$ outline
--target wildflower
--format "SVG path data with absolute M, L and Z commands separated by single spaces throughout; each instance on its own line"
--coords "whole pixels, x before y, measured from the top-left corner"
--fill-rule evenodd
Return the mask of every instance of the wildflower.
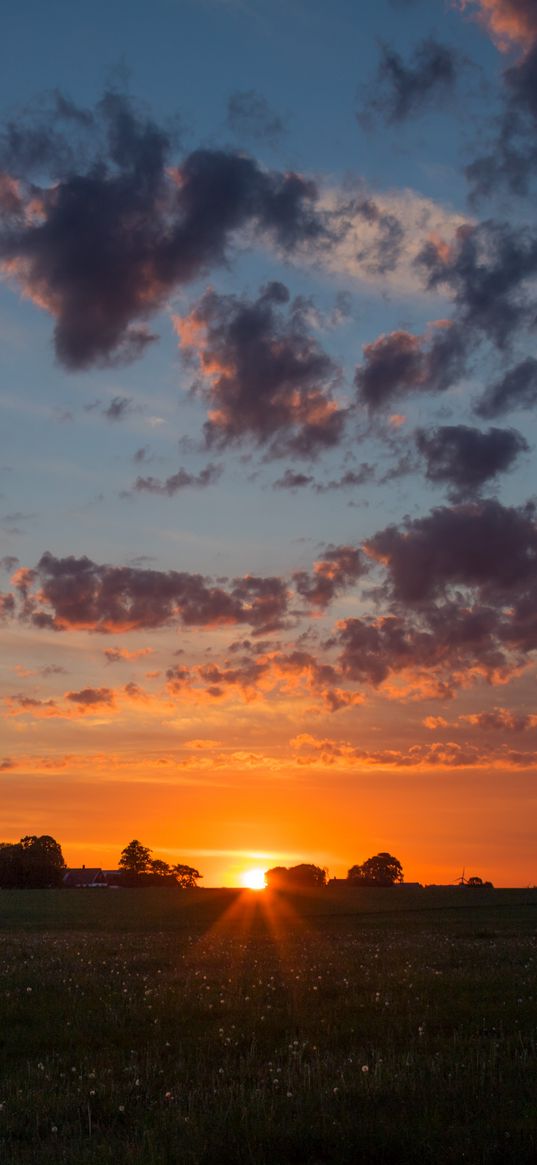
M 363 1064 L 361 1068 L 361 1070 L 363 1074 L 367 1074 L 369 1071 L 369 1067 L 367 1064 Z
M 52 1125 L 51 1128 L 51 1133 L 55 1134 L 58 1132 L 58 1128 L 56 1125 Z
M 118 1106 L 118 1110 L 120 1113 L 124 1113 L 125 1111 L 125 1107 L 124 1105 L 120 1105 Z
M 32 993 L 32 987 L 28 986 L 26 989 L 27 994 Z

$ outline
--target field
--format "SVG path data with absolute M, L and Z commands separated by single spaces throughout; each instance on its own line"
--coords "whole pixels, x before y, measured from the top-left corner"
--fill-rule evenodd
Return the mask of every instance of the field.
M 295 1165 L 403 1165 L 407 1163 L 521 1165 L 537 1160 L 537 892 L 456 890 L 423 892 L 401 889 L 329 892 L 303 898 L 225 891 L 0 891 L 0 1160 L 8 1165 Z

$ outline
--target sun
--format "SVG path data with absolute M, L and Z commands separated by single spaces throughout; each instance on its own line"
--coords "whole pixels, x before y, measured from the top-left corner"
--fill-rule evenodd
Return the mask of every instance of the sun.
M 266 889 L 265 872 L 260 868 L 254 868 L 246 871 L 241 875 L 241 881 L 243 886 L 251 890 L 260 891 Z

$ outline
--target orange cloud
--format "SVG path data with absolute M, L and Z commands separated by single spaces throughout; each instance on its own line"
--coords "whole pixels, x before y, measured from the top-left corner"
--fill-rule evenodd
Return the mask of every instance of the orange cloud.
M 525 49 L 537 36 L 537 10 L 534 0 L 458 0 L 458 7 L 462 10 L 476 11 L 477 19 L 488 29 L 500 51 L 506 51 L 514 45 L 518 45 Z
M 537 761 L 537 751 L 525 751 L 502 747 L 498 749 L 481 748 L 474 743 L 451 741 L 412 745 L 405 751 L 398 749 L 364 750 L 346 741 L 317 738 L 309 734 L 300 734 L 289 742 L 297 754 L 297 763 L 304 765 L 319 764 L 353 769 L 367 767 L 394 769 L 440 769 L 498 767 L 505 769 L 531 768 Z

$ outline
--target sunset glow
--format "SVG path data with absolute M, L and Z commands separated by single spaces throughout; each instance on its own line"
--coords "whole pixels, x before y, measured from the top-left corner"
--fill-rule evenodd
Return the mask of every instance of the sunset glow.
M 245 872 L 242 876 L 241 880 L 244 887 L 256 891 L 260 891 L 266 889 L 265 874 L 261 868 L 255 868 Z

